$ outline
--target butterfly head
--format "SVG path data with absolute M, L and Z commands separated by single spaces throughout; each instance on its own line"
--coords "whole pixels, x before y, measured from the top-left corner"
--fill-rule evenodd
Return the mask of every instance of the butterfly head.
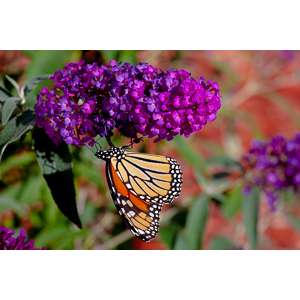
M 124 149 L 120 147 L 120 148 L 113 147 L 113 148 L 106 150 L 102 151 L 97 151 L 95 154 L 96 157 L 103 160 L 109 160 L 113 157 L 120 159 L 125 157 L 124 150 Z

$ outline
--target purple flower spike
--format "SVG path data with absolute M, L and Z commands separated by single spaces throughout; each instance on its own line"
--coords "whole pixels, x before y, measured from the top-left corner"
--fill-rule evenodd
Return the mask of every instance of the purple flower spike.
M 26 234 L 24 230 L 20 230 L 20 235 L 15 238 L 12 236 L 16 233 L 12 230 L 10 230 L 2 226 L 0 226 L 0 250 L 40 250 L 39 248 L 34 248 L 34 241 L 35 240 L 31 239 L 26 244 Z M 46 250 L 45 246 L 44 248 L 40 249 L 42 250 Z
M 263 189 L 266 195 L 267 203 L 272 211 L 275 210 L 275 204 L 279 197 L 279 193 L 291 189 L 294 191 L 295 195 L 300 195 L 300 138 L 299 134 L 296 134 L 295 138 L 291 140 L 286 140 L 281 136 L 277 136 L 265 143 L 261 141 L 252 141 L 252 147 L 249 151 L 248 155 L 244 157 L 244 161 L 251 179 L 247 186 L 243 189 L 251 188 L 249 187 L 253 185 L 258 185 Z
M 202 129 L 207 123 L 215 120 L 217 112 L 221 106 L 218 83 L 209 81 L 205 82 L 203 77 L 197 80 L 193 78 L 185 70 L 166 70 L 166 72 L 159 71 L 146 63 L 140 63 L 136 66 L 126 63 L 122 66 L 113 61 L 108 65 L 100 66 L 96 63 L 84 66 L 84 61 L 77 63 L 69 63 L 64 70 L 58 70 L 50 79 L 54 81 L 54 86 L 49 92 L 45 86 L 37 97 L 36 112 L 36 118 L 38 126 L 44 129 L 53 141 L 57 144 L 63 141 L 76 146 L 95 142 L 94 137 L 97 135 L 104 136 L 106 132 L 111 135 L 114 128 L 118 130 L 120 134 L 127 137 L 136 138 L 139 134 L 143 136 L 156 137 L 155 142 L 163 139 L 170 140 L 178 134 L 188 137 L 192 133 Z

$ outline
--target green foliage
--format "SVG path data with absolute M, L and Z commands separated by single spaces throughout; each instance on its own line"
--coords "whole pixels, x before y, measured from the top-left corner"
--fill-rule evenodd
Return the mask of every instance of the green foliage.
M 51 191 L 53 197 L 60 210 L 73 222 L 80 228 L 82 227 L 77 211 L 75 190 L 74 181 L 74 177 L 72 169 L 72 157 L 69 151 L 67 144 L 61 142 L 57 147 L 43 129 L 35 128 L 33 132 L 33 144 L 37 158 L 44 177 Z
M 254 188 L 252 188 L 250 194 L 246 196 L 243 197 L 242 202 L 242 212 L 243 210 L 244 220 L 245 226 L 249 241 L 253 250 L 257 248 L 257 224 L 258 220 L 259 204 L 259 193 L 258 189 Z
M 188 250 L 188 243 L 186 239 L 186 236 L 182 233 L 184 232 L 179 231 L 176 236 L 175 242 L 173 250 Z
M 16 97 L 9 97 L 11 98 L 7 98 L 4 103 L 2 109 L 2 121 L 1 119 L 2 126 L 5 126 L 7 122 L 11 116 L 14 110 L 18 104 L 21 100 L 20 98 Z
M 0 87 L 0 99 L 1 101 L 5 101 L 12 96 L 11 94 L 5 87 L 1 86 Z
M 202 238 L 205 228 L 205 224 L 207 219 L 208 213 L 209 197 L 204 195 L 194 200 L 193 204 L 187 216 L 186 229 L 186 238 L 188 249 L 193 250 L 201 249 Z
M 9 144 L 17 140 L 25 133 L 31 129 L 32 129 L 35 123 L 35 113 L 33 109 L 29 109 L 24 112 L 20 114 L 15 116 L 10 120 L 9 120 L 4 128 L 1 133 L 0 140 L 0 162 L 4 151 L 8 144 Z
M 233 243 L 231 243 L 228 239 L 220 237 L 217 237 L 214 241 L 212 246 L 211 246 L 210 250 L 231 250 L 235 249 L 235 247 Z
M 37 51 L 27 52 L 31 59 L 31 63 L 25 72 L 27 78 L 29 79 L 37 77 L 38 74 L 54 74 L 55 71 L 63 68 L 68 61 L 69 61 L 73 51 L 71 50 L 35 50 Z
M 10 198 L 6 196 L 2 195 L 0 197 L 0 210 L 10 209 L 14 211 L 18 214 L 20 215 L 24 215 L 26 212 L 26 211 L 23 205 L 21 204 L 13 198 Z
M 161 240 L 166 244 L 169 249 L 173 249 L 177 232 L 178 232 L 180 227 L 175 224 L 171 224 L 167 226 L 160 226 L 159 233 Z
M 231 191 L 227 196 L 227 200 L 222 203 L 221 207 L 226 216 L 230 219 L 233 219 L 237 212 L 241 209 L 242 199 L 243 195 L 242 197 L 241 187 L 239 185 L 235 190 Z

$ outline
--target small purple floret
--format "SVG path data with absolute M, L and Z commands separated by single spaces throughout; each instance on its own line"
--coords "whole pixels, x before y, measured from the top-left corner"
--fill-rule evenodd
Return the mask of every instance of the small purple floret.
M 280 198 L 279 193 L 287 190 L 292 189 L 296 195 L 300 195 L 300 135 L 296 134 L 294 139 L 289 140 L 285 139 L 281 136 L 276 136 L 269 141 L 265 143 L 261 141 L 253 141 L 250 149 L 248 155 L 243 157 L 248 169 L 248 174 L 251 174 L 251 180 L 245 188 L 250 188 L 251 185 L 257 185 L 263 188 L 266 195 L 267 203 L 272 211 L 275 210 L 275 202 Z
M 34 241 L 35 240 L 31 239 L 26 244 L 26 234 L 24 230 L 20 230 L 20 235 L 15 238 L 12 237 L 16 233 L 12 230 L 10 230 L 3 226 L 0 226 L 0 250 L 46 250 L 46 248 L 45 247 L 41 249 L 37 248 L 34 247 Z
M 59 70 L 50 78 L 54 83 L 54 87 L 48 91 L 45 86 L 37 97 L 36 112 L 36 118 L 38 126 L 44 129 L 53 141 L 58 145 L 62 140 L 76 146 L 95 142 L 94 137 L 97 135 L 104 136 L 106 131 L 110 135 L 115 127 L 124 136 L 134 138 L 139 134 L 150 138 L 155 137 L 154 143 L 162 139 L 171 140 L 178 134 L 188 137 L 192 133 L 202 129 L 208 121 L 212 122 L 221 106 L 218 84 L 209 80 L 205 83 L 203 76 L 197 80 L 190 77 L 191 74 L 183 70 L 168 70 L 164 72 L 144 63 L 139 63 L 136 67 L 128 63 L 121 64 L 111 60 L 109 65 L 100 66 L 96 63 L 85 65 L 83 61 L 76 63 L 69 63 L 64 70 Z

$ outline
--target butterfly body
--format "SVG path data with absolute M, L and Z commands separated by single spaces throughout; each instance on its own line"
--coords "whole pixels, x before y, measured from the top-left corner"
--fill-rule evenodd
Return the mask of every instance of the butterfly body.
M 96 152 L 96 157 L 106 161 L 106 174 L 109 187 L 114 203 L 119 213 L 126 224 L 133 234 L 144 241 L 150 241 L 155 237 L 159 229 L 159 215 L 163 205 L 171 202 L 180 195 L 182 180 L 182 174 L 179 164 L 172 158 L 163 156 L 134 152 L 129 149 L 120 147 L 120 148 L 113 147 L 110 149 Z

